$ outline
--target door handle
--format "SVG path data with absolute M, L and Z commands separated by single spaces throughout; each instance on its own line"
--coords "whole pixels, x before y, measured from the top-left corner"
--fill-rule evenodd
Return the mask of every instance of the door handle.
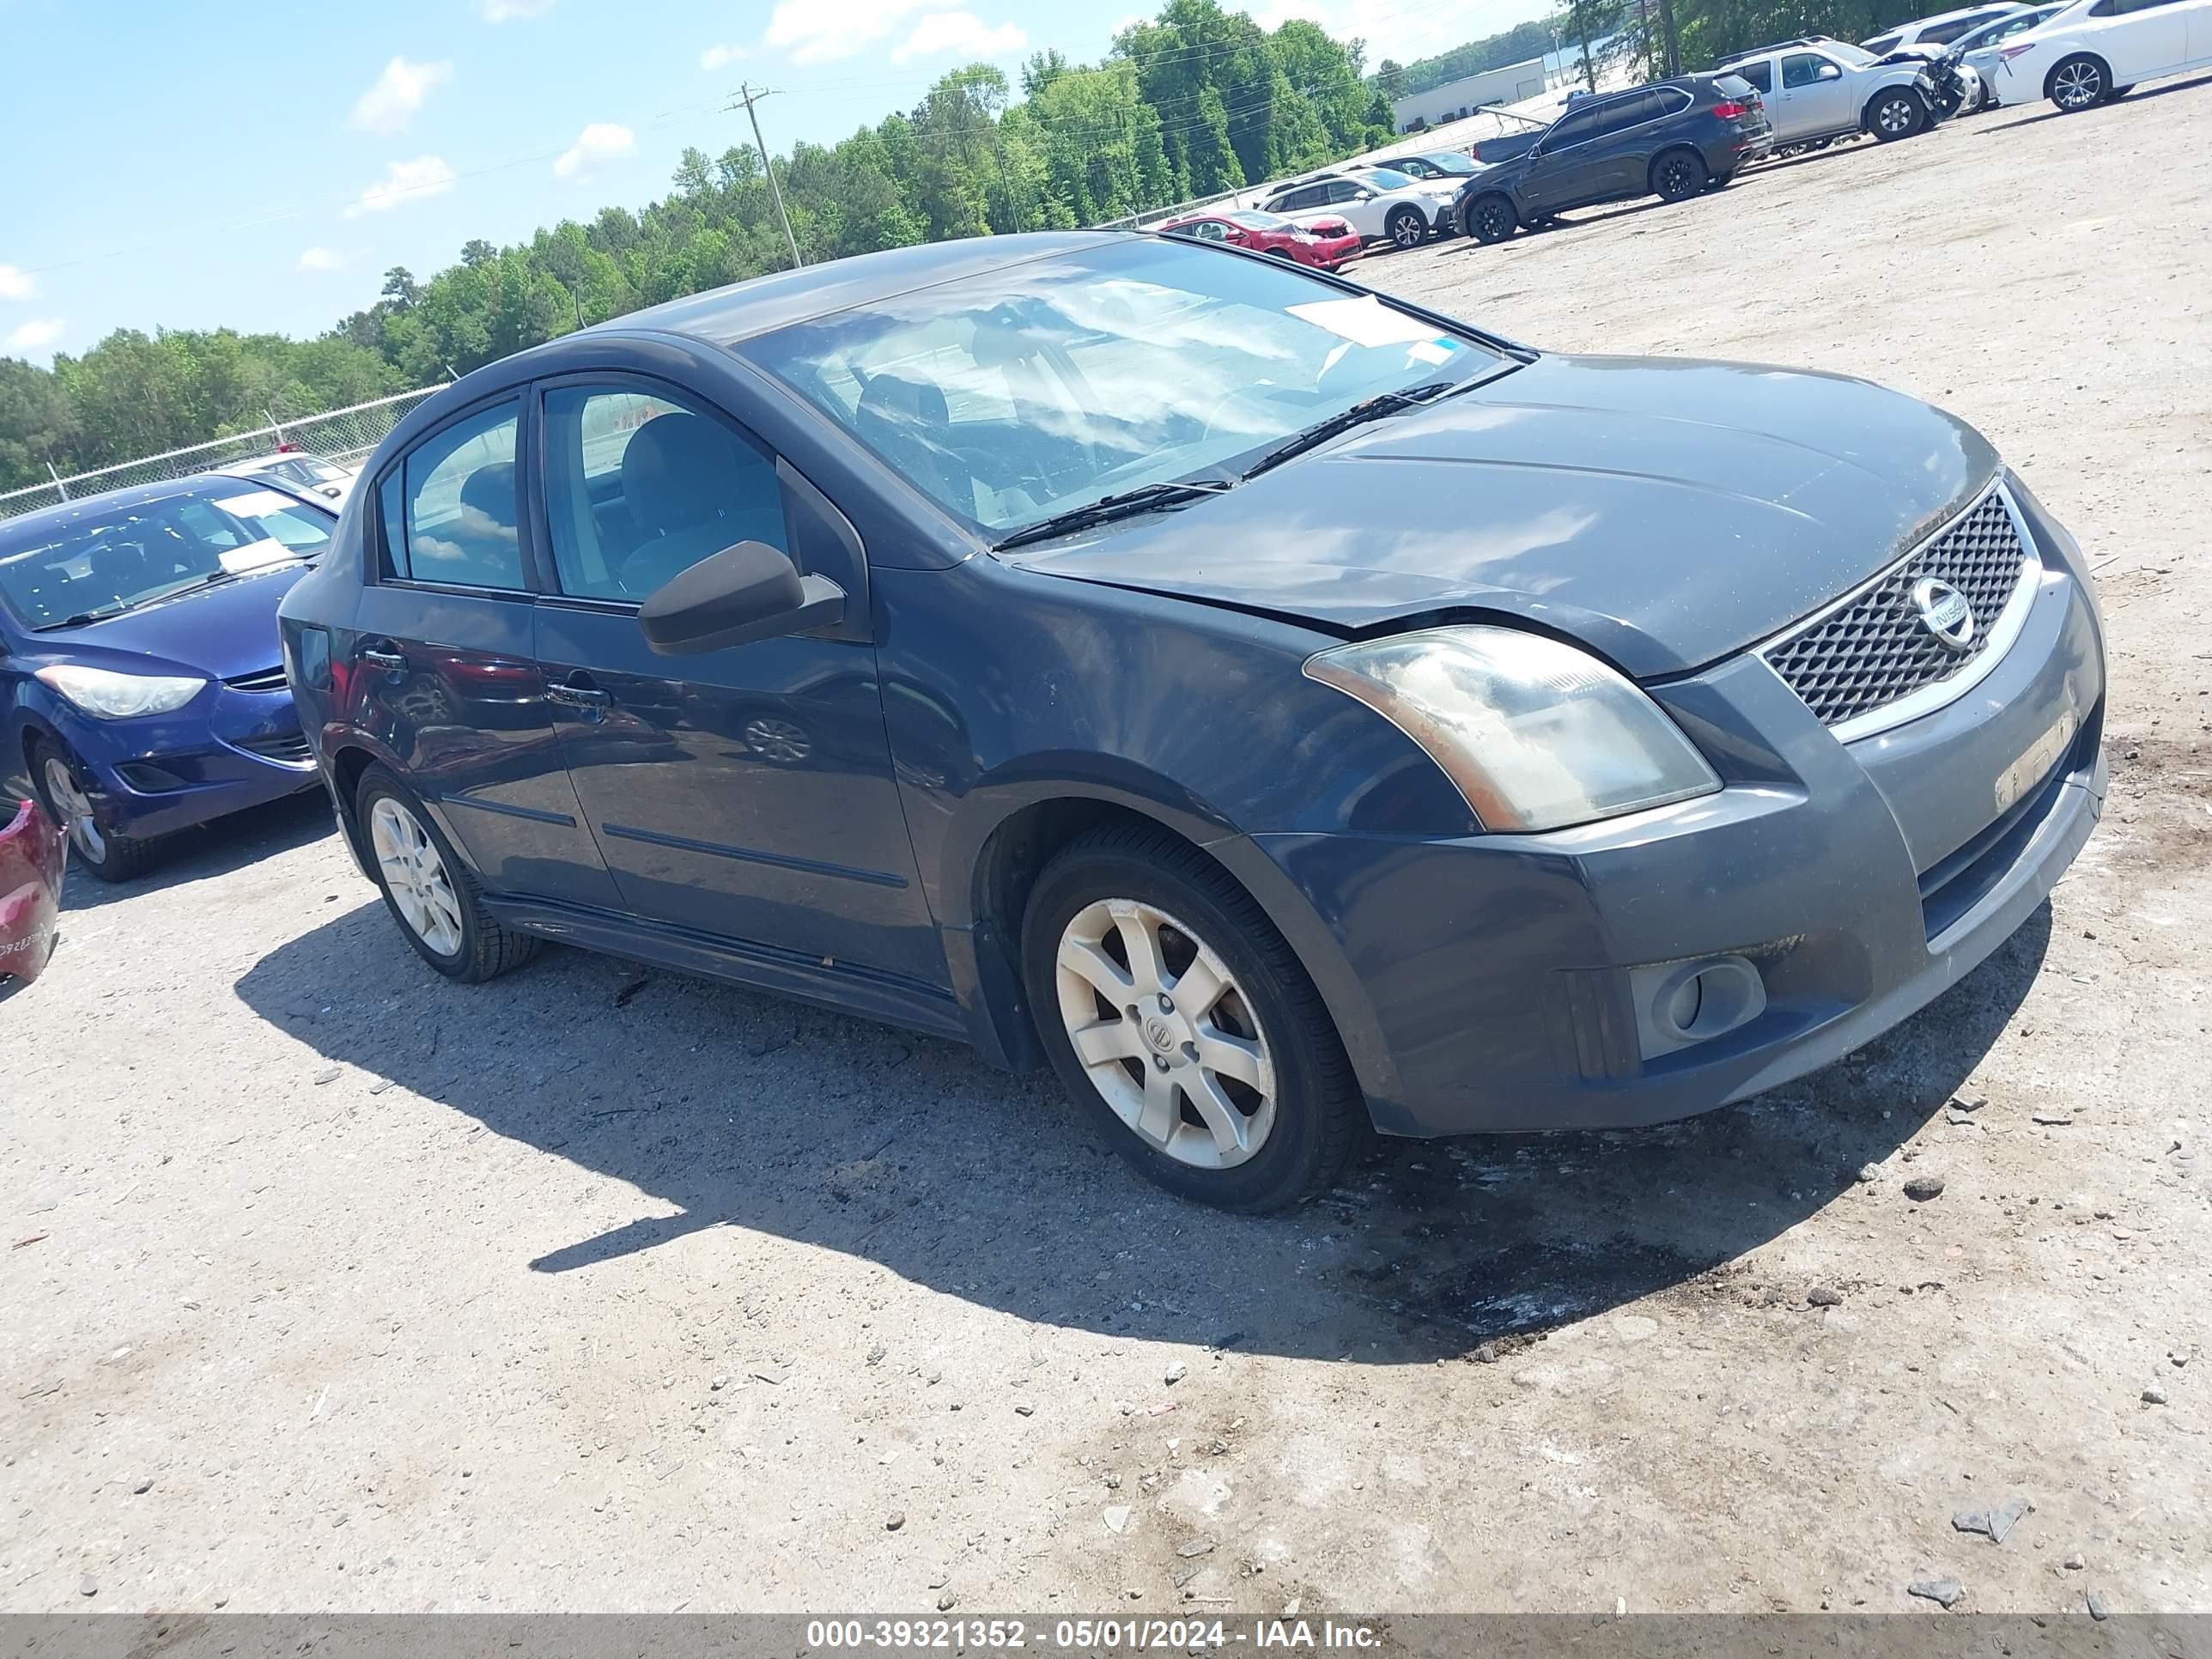
M 578 684 L 583 677 L 576 676 L 566 682 L 550 684 L 547 693 L 549 701 L 557 704 L 592 711 L 604 710 L 612 702 L 609 693 L 586 683 Z
M 395 677 L 404 674 L 407 666 L 407 659 L 399 653 L 363 649 L 357 653 L 358 659 L 379 670 L 387 676 Z

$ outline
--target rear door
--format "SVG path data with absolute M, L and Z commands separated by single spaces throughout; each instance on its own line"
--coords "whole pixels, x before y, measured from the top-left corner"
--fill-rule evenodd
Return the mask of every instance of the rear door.
M 2091 10 L 2094 30 L 2085 32 L 2109 64 L 2115 84 L 2124 85 L 2180 70 L 2189 60 L 2189 7 L 2181 0 L 2106 0 Z
M 945 963 L 922 896 L 893 775 L 871 635 L 865 554 L 837 510 L 725 412 L 656 380 L 594 372 L 542 386 L 543 520 L 557 589 L 536 607 L 535 653 L 545 675 L 574 790 L 628 911 L 664 925 L 719 936 L 795 957 L 882 971 L 943 988 Z M 654 654 L 636 621 L 639 603 L 684 568 L 743 539 L 768 543 L 845 588 L 848 617 L 837 628 L 680 658 Z
M 524 401 L 512 395 L 475 406 L 418 442 L 380 474 L 368 507 L 379 567 L 359 601 L 343 684 L 360 724 L 398 759 L 403 776 L 493 890 L 610 907 L 616 892 L 583 820 L 552 723 L 546 686 L 532 654 L 537 550 L 520 509 Z

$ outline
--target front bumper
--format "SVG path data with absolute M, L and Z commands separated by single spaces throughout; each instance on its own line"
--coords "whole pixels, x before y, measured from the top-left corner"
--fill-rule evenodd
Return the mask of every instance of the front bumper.
M 1316 968 L 1381 1128 L 1403 1135 L 1638 1126 L 1681 1117 L 1771 1089 L 1853 1050 L 1924 1006 L 1988 957 L 2039 907 L 2093 830 L 2105 796 L 2102 628 L 2072 541 L 2014 488 L 2045 568 L 2026 626 L 2002 660 L 1965 696 L 1923 717 L 1852 744 L 1840 744 L 1763 661 L 1748 654 L 1653 691 L 1722 771 L 1720 793 L 1595 825 L 1549 834 L 1425 840 L 1359 836 L 1262 835 L 1252 839 L 1319 916 L 1342 958 Z M 1723 1036 L 1670 1051 L 1647 1052 L 1638 1005 L 1656 965 L 1727 955 L 1748 960 L 1764 982 L 1765 1010 Z
M 288 691 L 250 692 L 220 684 L 176 714 L 122 721 L 103 721 L 71 711 L 58 711 L 55 723 L 69 747 L 85 763 L 94 813 L 104 830 L 141 837 L 166 834 L 276 800 L 315 786 L 319 776 Z

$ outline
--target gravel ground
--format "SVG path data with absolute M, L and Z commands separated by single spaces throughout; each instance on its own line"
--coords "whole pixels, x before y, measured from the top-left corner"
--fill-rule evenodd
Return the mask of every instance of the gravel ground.
M 2078 533 L 2099 568 L 2114 647 L 2108 817 L 2051 906 L 1952 994 L 1847 1061 L 1764 1100 L 1656 1132 L 1384 1147 L 1328 1200 L 1286 1219 L 1228 1220 L 1139 1186 L 1038 1079 L 1002 1078 L 951 1046 L 603 958 L 561 952 L 476 990 L 438 981 L 409 953 L 308 797 L 195 839 L 162 873 L 121 890 L 72 878 L 65 942 L 49 974 L 1 1011 L 0 1608 L 1007 1610 L 1920 1609 L 1912 1580 L 1956 1578 L 1964 1609 L 2175 1609 L 2210 1605 L 2205 986 L 2212 842 L 2207 702 L 2212 453 L 2212 83 L 2197 80 L 2063 121 L 2041 106 L 1767 168 L 1685 209 L 1629 207 L 1509 245 L 1376 258 L 1365 276 L 1552 347 L 1816 363 L 1893 382 L 1978 422 Z M 2002 1544 L 1953 1518 L 2026 1504 Z

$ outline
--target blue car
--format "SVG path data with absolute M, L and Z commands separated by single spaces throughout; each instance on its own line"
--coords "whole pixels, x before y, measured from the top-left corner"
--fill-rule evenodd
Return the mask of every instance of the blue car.
M 336 517 L 320 504 L 261 480 L 211 474 L 110 492 L 0 522 L 0 779 L 16 799 L 33 792 L 68 831 L 76 864 L 103 880 L 123 881 L 146 868 L 164 835 L 314 787 L 316 772 L 281 666 L 276 610 L 292 584 L 330 544 Z
M 1646 1124 L 1742 1099 L 1853 1050 L 1954 984 L 2031 916 L 2093 830 L 2103 797 L 2104 640 L 2080 549 L 1978 432 L 1926 404 L 1844 376 L 1697 362 L 1553 356 L 1285 260 L 1179 238 L 1078 233 L 939 243 L 769 276 L 569 335 L 471 374 L 412 410 L 365 468 L 329 555 L 281 607 L 288 671 L 349 842 L 410 945 L 438 973 L 473 981 L 513 969 L 549 939 L 705 973 L 967 1041 L 997 1064 L 1048 1063 L 1115 1146 L 1173 1191 L 1239 1210 L 1287 1205 L 1329 1182 L 1369 1127 L 1410 1135 Z

